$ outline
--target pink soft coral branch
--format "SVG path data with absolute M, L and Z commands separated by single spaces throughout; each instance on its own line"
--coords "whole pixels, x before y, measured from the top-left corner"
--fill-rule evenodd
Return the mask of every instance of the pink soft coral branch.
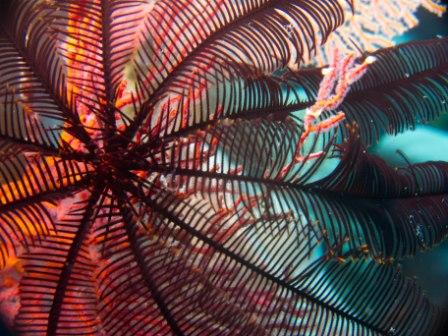
M 341 111 L 334 115 L 321 121 L 316 122 L 323 112 L 337 109 L 341 104 L 348 93 L 351 85 L 362 77 L 366 72 L 369 64 L 373 63 L 376 59 L 372 56 L 368 56 L 361 64 L 356 64 L 354 54 L 349 54 L 343 57 L 336 48 L 333 52 L 333 59 L 329 67 L 322 70 L 324 77 L 320 85 L 315 104 L 305 110 L 304 125 L 304 129 L 295 147 L 296 148 L 293 155 L 293 160 L 281 169 L 277 178 L 283 178 L 291 171 L 295 164 L 309 160 L 318 158 L 323 155 L 323 152 L 314 152 L 303 155 L 303 145 L 312 133 L 317 133 L 326 132 L 333 128 L 338 126 L 345 118 L 345 114 Z

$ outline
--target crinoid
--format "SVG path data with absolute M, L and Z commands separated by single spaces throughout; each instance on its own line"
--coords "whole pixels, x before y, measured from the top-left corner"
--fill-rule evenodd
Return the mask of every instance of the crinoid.
M 365 150 L 385 132 L 394 134 L 447 110 L 448 39 L 437 39 L 388 48 L 359 58 L 334 52 L 330 68 L 301 70 L 300 63 L 342 23 L 353 1 L 318 0 L 14 0 L 2 13 L 0 41 L 0 306 L 3 319 L 22 335 L 428 335 L 437 329 L 440 314 L 414 282 L 401 275 L 393 261 L 436 244 L 446 236 L 448 219 L 448 163 L 434 162 L 394 168 Z

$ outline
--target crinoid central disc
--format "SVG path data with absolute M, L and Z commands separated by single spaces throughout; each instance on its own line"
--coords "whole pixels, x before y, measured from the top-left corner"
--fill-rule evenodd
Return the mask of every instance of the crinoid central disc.
M 121 161 L 120 157 L 117 157 L 117 153 L 101 152 L 98 157 L 97 164 L 97 172 L 100 178 L 107 180 L 113 180 L 119 178 L 120 175 L 122 175 L 124 167 L 121 167 Z
M 148 170 L 148 163 L 145 156 L 137 151 L 128 150 L 122 147 L 115 147 L 113 151 L 108 151 L 101 149 L 97 151 L 97 160 L 95 160 L 97 175 L 99 179 L 107 183 L 118 184 L 122 184 L 132 178 L 136 171 Z

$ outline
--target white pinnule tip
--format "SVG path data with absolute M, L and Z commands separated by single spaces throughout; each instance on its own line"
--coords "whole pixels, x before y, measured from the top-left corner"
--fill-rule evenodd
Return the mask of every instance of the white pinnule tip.
M 328 67 L 326 68 L 322 68 L 321 73 L 323 74 L 321 75 L 326 75 L 330 74 L 333 70 L 333 68 L 332 67 Z
M 376 57 L 371 55 L 372 56 L 368 56 L 365 60 L 366 65 L 367 64 L 371 64 L 375 62 L 377 59 Z

